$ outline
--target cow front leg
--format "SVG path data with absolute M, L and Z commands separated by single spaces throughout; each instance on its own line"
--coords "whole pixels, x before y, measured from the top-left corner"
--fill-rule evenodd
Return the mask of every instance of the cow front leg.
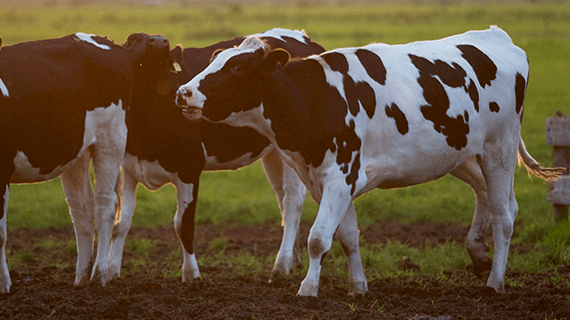
M 192 183 L 184 183 L 177 179 L 175 184 L 177 188 L 177 210 L 174 219 L 174 225 L 176 233 L 181 243 L 183 255 L 182 276 L 182 282 L 185 283 L 201 277 L 194 251 L 193 244 L 195 229 L 195 213 L 197 201 L 199 182 L 199 177 Z
M 302 282 L 299 290 L 297 294 L 300 296 L 311 296 L 316 297 L 318 294 L 320 273 L 325 255 L 330 249 L 332 244 L 333 236 L 342 221 L 351 202 L 350 189 L 342 180 L 335 183 L 329 183 L 324 186 L 324 191 L 320 203 L 317 217 L 311 229 L 308 240 L 309 268 L 306 277 Z
M 298 176 L 292 168 L 285 164 L 275 149 L 262 158 L 262 163 L 268 179 L 277 197 L 278 202 L 282 218 L 283 234 L 282 240 L 271 275 L 271 279 L 277 278 L 280 274 L 288 276 L 290 272 L 296 268 L 302 267 L 298 240 L 299 226 L 303 203 L 306 195 L 306 189 Z
M 1 244 L 0 253 L 0 293 L 9 293 L 11 285 L 11 281 L 8 268 L 6 259 L 5 248 L 7 237 L 6 219 L 7 209 L 9 194 L 9 184 L 6 182 L 0 186 L 0 195 L 3 195 L 0 199 L 1 204 L 0 208 L 2 209 L 0 220 L 0 246 Z
M 367 282 L 362 264 L 359 246 L 359 233 L 355 209 L 353 204 L 351 203 L 338 229 L 337 236 L 348 259 L 349 281 L 349 286 L 348 295 L 353 296 L 360 294 L 364 295 L 368 291 Z
M 123 199 L 121 209 L 121 218 L 119 222 L 114 225 L 112 233 L 111 244 L 109 252 L 109 279 L 112 280 L 120 277 L 121 266 L 122 264 L 122 259 L 126 237 L 131 226 L 132 220 L 134 213 L 136 202 L 136 191 L 139 183 L 127 172 L 125 172 L 125 178 L 122 193 Z
M 88 283 L 90 273 L 90 269 L 93 263 L 94 229 L 94 197 L 90 179 L 89 170 L 90 154 L 87 150 L 76 162 L 73 166 L 64 172 L 61 176 L 61 180 L 62 186 L 72 219 L 76 238 L 77 248 L 77 252 L 76 275 L 74 284 L 80 286 Z

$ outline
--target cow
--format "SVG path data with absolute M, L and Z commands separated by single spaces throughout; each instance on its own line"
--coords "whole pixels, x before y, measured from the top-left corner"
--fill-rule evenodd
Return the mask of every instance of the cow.
M 471 31 L 439 40 L 416 42 L 402 45 L 372 44 L 364 47 L 338 49 L 301 59 L 292 59 L 285 50 L 273 48 L 257 37 L 248 37 L 239 47 L 228 49 L 218 54 L 207 68 L 178 90 L 177 101 L 189 119 L 204 118 L 212 122 L 251 127 L 269 139 L 286 162 L 293 167 L 320 208 L 308 238 L 309 270 L 298 291 L 299 296 L 317 296 L 321 266 L 335 233 L 348 257 L 350 295 L 363 294 L 368 290 L 360 257 L 358 229 L 353 200 L 375 188 L 386 189 L 416 185 L 437 179 L 449 173 L 466 182 L 474 189 L 478 201 L 467 241 L 468 251 L 477 269 L 491 268 L 486 284 L 498 292 L 504 292 L 504 276 L 514 219 L 518 210 L 513 188 L 514 172 L 518 156 L 529 171 L 544 179 L 554 179 L 559 173 L 559 169 L 542 167 L 528 154 L 520 134 L 529 67 L 525 52 L 513 44 L 507 33 L 495 26 L 483 31 Z M 495 247 L 493 262 L 485 253 L 484 232 L 491 223 Z
M 103 37 L 78 32 L 61 38 L 27 42 L 1 48 L 0 53 L 0 147 L 2 151 L 0 161 L 0 192 L 4 195 L 2 199 L 3 209 L 0 218 L 1 261 L 0 266 L 0 292 L 9 292 L 11 284 L 5 256 L 7 202 L 10 183 L 32 183 L 46 181 L 60 176 L 76 234 L 78 255 L 77 259 L 75 285 L 83 285 L 90 281 L 105 286 L 108 280 L 108 253 L 113 225 L 120 216 L 119 201 L 122 181 L 120 172 L 127 141 L 126 113 L 131 105 L 133 78 L 132 65 L 148 64 L 153 59 L 169 59 L 168 55 L 160 56 L 150 54 L 154 49 L 166 46 L 162 36 L 152 36 L 151 42 L 135 44 L 128 50 Z M 88 271 L 93 263 L 94 219 L 98 236 L 97 255 L 91 272 Z M 91 185 L 89 173 L 89 164 L 92 158 L 96 182 L 94 191 Z
M 239 45 L 246 37 L 238 37 L 203 48 L 183 48 L 179 45 L 170 50 L 171 61 L 176 62 L 175 68 L 169 64 L 152 74 L 146 74 L 141 70 L 135 72 L 135 91 L 131 110 L 126 114 L 128 131 L 126 154 L 122 167 L 125 173 L 121 222 L 114 227 L 109 256 L 109 273 L 111 278 L 119 278 L 125 240 L 134 214 L 137 187 L 140 184 L 153 191 L 171 182 L 177 188 L 177 208 L 174 218 L 175 231 L 181 243 L 183 255 L 182 282 L 187 282 L 201 277 L 193 248 L 194 234 L 194 222 L 200 174 L 205 170 L 235 170 L 261 160 L 267 176 L 276 194 L 281 212 L 284 226 L 283 240 L 272 273 L 272 278 L 282 274 L 286 275 L 301 264 L 300 255 L 295 242 L 297 237 L 301 212 L 306 193 L 304 186 L 293 170 L 285 165 L 268 140 L 250 128 L 238 128 L 223 124 L 215 124 L 202 120 L 191 122 L 182 115 L 174 102 L 176 90 L 207 66 L 212 55 L 220 50 Z M 311 41 L 304 32 L 284 29 L 272 29 L 257 35 L 275 47 L 286 49 L 293 57 L 301 57 L 326 51 L 321 46 Z M 129 42 L 136 37 L 145 37 L 141 34 L 132 36 L 123 46 L 129 46 Z M 164 79 L 152 84 L 147 79 Z

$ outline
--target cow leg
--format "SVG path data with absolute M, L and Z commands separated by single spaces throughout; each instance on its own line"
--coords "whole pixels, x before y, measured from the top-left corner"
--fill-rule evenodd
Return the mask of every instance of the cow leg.
M 174 181 L 177 188 L 177 210 L 174 219 L 174 225 L 176 233 L 181 243 L 183 255 L 182 276 L 182 282 L 184 283 L 201 277 L 194 251 L 193 244 L 195 229 L 194 223 L 198 192 L 199 182 L 199 175 L 193 183 L 183 183 L 178 178 Z
M 116 206 L 118 198 L 115 189 L 120 172 L 120 168 L 125 154 L 126 138 L 127 129 L 124 120 L 124 111 L 113 112 L 113 108 L 108 108 L 109 113 L 103 115 L 110 119 L 104 123 L 101 123 L 101 128 L 98 128 L 97 142 L 93 147 L 93 164 L 95 176 L 95 204 L 96 226 L 98 237 L 98 245 L 96 258 L 91 277 L 91 283 L 99 283 L 104 287 L 108 281 L 108 260 L 112 230 L 116 219 L 121 218 Z
M 470 157 L 450 174 L 469 184 L 472 188 L 476 196 L 476 207 L 473 219 L 467 238 L 467 249 L 473 263 L 473 271 L 476 276 L 485 280 L 487 279 L 492 265 L 492 260 L 487 254 L 489 248 L 485 242 L 485 236 L 490 224 L 490 212 L 488 206 L 488 199 L 486 183 L 480 167 L 475 157 Z
M 356 214 L 354 206 L 351 202 L 349 207 L 338 229 L 337 234 L 339 240 L 348 259 L 349 281 L 349 286 L 348 295 L 353 296 L 359 294 L 364 294 L 368 291 L 367 282 L 362 264 L 359 246 L 359 233 Z
M 351 202 L 350 189 L 343 180 L 336 180 L 325 184 L 322 199 L 319 203 L 319 211 L 310 232 L 308 240 L 309 268 L 306 277 L 302 282 L 299 290 L 297 294 L 301 296 L 317 296 L 318 292 L 320 273 L 324 256 L 330 249 L 332 244 L 333 236 L 344 217 Z
M 77 161 L 73 166 L 64 172 L 61 176 L 61 181 L 66 200 L 68 204 L 75 232 L 77 245 L 77 257 L 75 285 L 85 285 L 89 279 L 89 270 L 93 262 L 94 228 L 94 200 L 93 191 L 90 180 L 89 171 L 90 154 L 87 150 Z
M 514 196 L 513 181 L 517 155 L 518 139 L 513 139 L 514 143 L 510 143 L 505 139 L 496 139 L 504 143 L 491 146 L 485 149 L 484 154 L 479 157 L 479 162 L 484 176 L 487 183 L 488 197 L 488 203 L 491 214 L 491 223 L 493 232 L 494 244 L 494 258 L 491 271 L 487 281 L 487 286 L 494 288 L 498 292 L 504 292 L 504 277 L 508 255 L 510 241 L 513 231 L 514 220 L 517 214 L 518 208 Z
M 303 204 L 306 194 L 306 190 L 295 171 L 283 161 L 275 149 L 261 159 L 267 177 L 276 195 L 282 218 L 283 234 L 281 245 L 277 255 L 271 276 L 272 279 L 281 274 L 288 276 L 293 269 L 302 267 L 298 238 L 300 217 L 301 217 Z
M 0 187 L 0 194 L 2 194 L 2 198 L 0 198 L 1 206 L 2 210 L 0 220 L 0 246 L 1 244 L 0 253 L 0 293 L 9 293 L 11 285 L 11 281 L 7 264 L 5 250 L 5 246 L 7 238 L 6 218 L 8 202 L 9 194 L 9 184 L 5 181 Z
M 125 172 L 125 178 L 122 193 L 123 198 L 121 210 L 121 218 L 119 222 L 114 225 L 112 233 L 111 244 L 109 252 L 109 280 L 121 277 L 120 276 L 122 261 L 122 257 L 127 234 L 131 226 L 131 224 L 134 213 L 136 202 L 136 191 L 139 183 L 127 172 Z

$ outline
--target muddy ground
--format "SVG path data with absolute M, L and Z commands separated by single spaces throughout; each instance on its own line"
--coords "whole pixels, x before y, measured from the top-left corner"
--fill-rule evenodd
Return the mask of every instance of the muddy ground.
M 71 250 L 60 250 L 55 257 L 53 251 L 33 244 L 41 239 L 68 240 L 74 235 L 71 227 L 34 230 L 24 229 L 9 231 L 7 247 L 11 255 L 27 249 L 34 252 L 26 263 L 10 268 L 13 283 L 10 294 L 0 294 L 0 319 L 440 319 L 570 319 L 570 291 L 567 280 L 562 284 L 547 280 L 561 276 L 570 281 L 570 266 L 540 274 L 529 274 L 507 271 L 507 276 L 524 280 L 522 285 L 506 287 L 507 294 L 499 294 L 483 286 L 483 282 L 474 278 L 468 269 L 448 272 L 465 285 L 460 286 L 425 276 L 370 281 L 368 294 L 358 297 L 348 297 L 346 279 L 323 275 L 318 299 L 294 296 L 303 277 L 302 271 L 294 272 L 290 278 L 269 284 L 264 276 L 238 275 L 229 268 L 209 265 L 201 265 L 203 280 L 181 286 L 179 278 L 163 277 L 169 254 L 174 250 L 179 254 L 180 248 L 171 226 L 151 229 L 133 227 L 128 239 L 141 238 L 153 239 L 158 249 L 148 259 L 154 262 L 137 272 L 127 272 L 136 258 L 134 252 L 124 254 L 123 277 L 104 287 L 73 287 L 75 255 Z M 246 251 L 263 260 L 277 250 L 281 234 L 278 226 L 240 227 L 225 227 L 207 225 L 197 227 L 197 255 L 219 255 L 219 249 L 212 248 L 206 239 L 212 239 L 223 235 L 227 240 L 224 256 Z M 404 226 L 388 221 L 362 230 L 362 236 L 368 244 L 396 240 L 411 246 L 442 243 L 449 241 L 463 242 L 467 232 L 467 227 L 419 223 Z M 70 265 L 64 268 L 42 263 L 43 258 Z M 418 267 L 404 261 L 401 265 L 402 269 Z M 302 232 L 306 235 L 309 226 L 303 225 Z

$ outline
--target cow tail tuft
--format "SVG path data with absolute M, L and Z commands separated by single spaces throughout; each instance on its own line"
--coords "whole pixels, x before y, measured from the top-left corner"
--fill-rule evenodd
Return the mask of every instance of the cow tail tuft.
M 531 173 L 538 177 L 547 181 L 553 181 L 562 175 L 566 168 L 562 167 L 544 167 L 533 158 L 527 151 L 523 139 L 519 134 L 518 157 L 518 161 L 519 165 L 523 164 L 528 170 L 530 176 Z

